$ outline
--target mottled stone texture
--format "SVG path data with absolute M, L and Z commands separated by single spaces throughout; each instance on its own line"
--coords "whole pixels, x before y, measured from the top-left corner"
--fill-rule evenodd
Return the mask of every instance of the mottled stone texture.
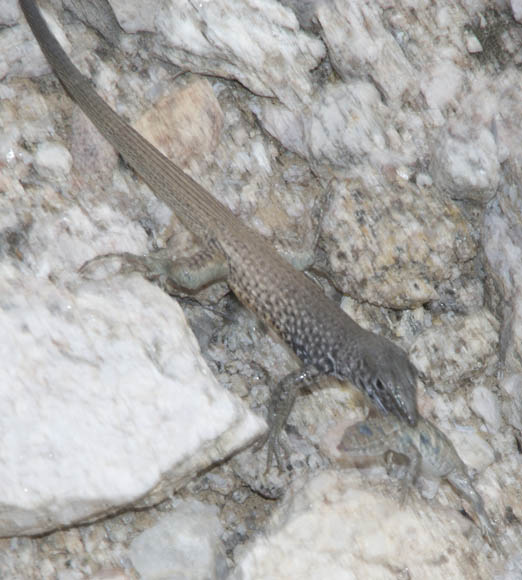
M 326 274 L 335 288 L 316 276 L 334 300 L 344 292 L 343 304 L 359 323 L 407 348 L 427 380 L 418 382 L 420 410 L 450 437 L 463 460 L 477 472 L 475 480 L 507 554 L 496 555 L 484 544 L 475 526 L 457 512 L 463 506 L 447 486 L 414 499 L 405 510 L 380 493 L 384 470 L 362 484 L 356 472 L 308 483 L 307 476 L 325 468 L 331 457 L 322 442 L 337 421 L 362 418 L 365 403 L 346 385 L 325 381 L 308 396 L 299 398 L 287 432 L 289 472 L 264 474 L 263 458 L 249 451 L 192 483 L 185 495 L 218 505 L 228 563 L 247 577 L 341 577 L 394 578 L 400 576 L 513 579 L 520 577 L 522 405 L 522 75 L 522 2 L 410 2 L 325 0 L 97 1 L 87 10 L 76 0 L 45 2 L 53 33 L 119 114 L 135 123 L 218 198 L 295 262 Z M 0 36 L 0 311 L 6 332 L 0 333 L 1 407 L 11 409 L 0 420 L 7 430 L 1 454 L 13 449 L 1 484 L 34 513 L 40 496 L 16 474 L 27 473 L 42 487 L 39 468 L 46 464 L 74 489 L 71 464 L 83 482 L 96 482 L 87 494 L 98 515 L 121 506 L 119 490 L 145 494 L 143 504 L 171 492 L 174 471 L 165 466 L 202 444 L 187 461 L 206 466 L 249 441 L 260 424 L 237 435 L 245 411 L 235 401 L 229 440 L 217 436 L 228 400 L 217 390 L 208 396 L 212 413 L 206 415 L 187 373 L 179 373 L 179 353 L 171 355 L 168 378 L 162 362 L 181 340 L 185 348 L 191 341 L 177 310 L 147 282 L 102 276 L 95 282 L 78 277 L 77 270 L 85 260 L 105 252 L 195 249 L 174 216 L 105 147 L 54 80 L 13 0 L 2 0 Z M 183 302 L 211 369 L 231 392 L 262 413 L 272 384 L 296 367 L 294 357 L 219 288 L 198 296 L 205 307 Z M 132 538 L 161 517 L 161 507 L 34 539 L 0 540 L 0 571 L 10 578 L 136 578 L 127 551 Z M 97 428 L 71 427 L 62 441 L 53 422 L 14 428 L 38 404 L 46 390 L 96 411 L 113 399 L 118 437 L 96 437 Z M 78 498 L 47 487 L 55 509 L 48 527 L 69 522 Z M 281 517 L 254 546 L 247 539 L 261 531 L 272 501 L 289 490 Z M 90 453 L 49 454 L 46 445 L 32 445 L 28 430 L 40 441 L 77 442 Z M 179 447 L 164 430 L 165 424 L 180 426 L 189 447 Z M 199 410 L 176 404 L 175 383 Z M 180 357 L 197 370 L 197 348 Z M 21 448 L 37 449 L 42 461 L 15 453 Z M 194 426 L 216 436 L 198 440 Z M 100 420 L 96 413 L 84 417 L 89 426 Z M 129 387 L 113 379 L 128 376 Z M 302 475 L 301 485 L 288 484 Z
M 424 304 L 438 298 L 436 287 L 443 281 L 450 280 L 458 275 L 458 264 L 474 258 L 476 248 L 469 225 L 453 202 L 436 192 L 414 186 L 404 180 L 397 179 L 393 184 L 369 176 L 365 179 L 336 181 L 331 184 L 332 201 L 324 218 L 323 240 L 336 285 L 344 292 L 371 303 L 396 308 L 409 308 Z

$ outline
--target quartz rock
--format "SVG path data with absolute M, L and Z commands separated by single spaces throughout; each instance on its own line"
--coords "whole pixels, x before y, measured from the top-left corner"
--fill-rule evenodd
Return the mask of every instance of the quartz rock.
M 513 16 L 517 22 L 521 22 L 522 24 L 522 4 L 521 0 L 510 0 L 511 7 L 513 14 Z
M 173 511 L 164 517 L 151 528 L 143 532 L 132 541 L 129 552 L 131 561 L 143 580 L 219 580 L 225 577 L 226 565 L 223 546 L 220 537 L 223 532 L 218 516 L 218 507 L 189 500 L 175 503 Z
M 504 415 L 509 424 L 522 432 L 522 374 L 513 374 L 501 380 L 501 386 L 503 391 L 507 396 L 503 404 L 503 409 Z
M 306 102 L 312 90 L 310 70 L 316 67 L 325 54 L 324 46 L 320 40 L 303 33 L 293 12 L 273 0 L 256 0 L 246 3 L 236 0 L 219 0 L 195 5 L 185 0 L 177 0 L 163 4 L 155 19 L 155 51 L 174 64 L 198 73 L 234 78 L 257 94 L 274 97 L 288 103 Z
M 429 503 L 419 498 L 412 492 L 409 502 L 403 507 L 389 495 L 375 477 L 364 478 L 354 470 L 344 473 L 325 472 L 307 482 L 298 482 L 289 490 L 283 503 L 276 512 L 265 536 L 261 536 L 243 551 L 233 578 L 242 580 L 268 578 L 288 579 L 303 578 L 324 578 L 346 580 L 360 578 L 392 579 L 397 577 L 397 571 L 405 570 L 413 578 L 449 577 L 463 580 L 471 577 L 485 580 L 491 578 L 493 567 L 486 555 L 488 550 L 476 526 L 453 509 L 446 508 L 436 502 Z M 472 538 L 463 533 L 466 528 L 472 534 Z
M 2 10 L 0 16 L 0 24 L 7 26 L 11 26 L 17 22 L 20 16 L 20 12 L 17 0 L 4 0 L 2 4 Z
M 495 461 L 495 454 L 493 449 L 483 437 L 471 427 L 470 429 L 453 429 L 447 432 L 448 436 L 454 445 L 459 455 L 467 467 L 477 470 L 478 472 L 482 472 Z
M 129 505 L 142 506 L 159 502 L 196 472 L 241 447 L 260 434 L 263 424 L 218 385 L 199 355 L 199 348 L 176 303 L 158 289 L 138 278 L 121 279 L 115 284 L 90 283 L 77 290 L 62 289 L 40 278 L 25 276 L 4 264 L 1 279 L 4 309 L 0 310 L 5 338 L 0 346 L 2 360 L 9 361 L 0 372 L 1 430 L 5 434 L 0 455 L 0 536 L 43 533 L 57 527 L 95 518 Z
M 386 93 L 386 97 L 395 102 L 403 93 L 413 88 L 415 84 L 415 71 L 403 52 L 392 31 L 385 26 L 385 21 L 382 17 L 382 9 L 378 3 L 346 2 L 342 0 L 317 4 L 317 18 L 322 28 L 332 65 L 344 81 L 348 81 L 361 75 L 362 70 L 368 71 L 369 76 L 377 81 Z M 395 82 L 381 82 L 393 78 Z
M 434 158 L 432 164 L 432 170 L 437 184 L 455 199 L 469 199 L 484 203 L 494 196 L 499 183 L 500 175 L 500 166 L 495 139 L 491 131 L 483 127 L 475 131 L 467 128 L 463 131 L 449 130 L 444 136 L 440 145 L 434 152 Z
M 72 157 L 68 150 L 61 144 L 46 142 L 39 146 L 35 156 L 35 162 L 41 172 L 48 173 L 50 177 L 57 178 L 63 177 L 69 173 L 72 163 Z
M 144 3 L 139 0 L 109 0 L 118 22 L 125 32 L 131 33 L 135 33 L 139 31 L 153 32 L 155 19 L 160 7 L 157 3 Z
M 500 408 L 497 396 L 489 389 L 484 386 L 478 386 L 473 389 L 471 397 L 471 406 L 474 412 L 483 419 L 491 430 L 496 431 L 499 429 L 502 423 Z

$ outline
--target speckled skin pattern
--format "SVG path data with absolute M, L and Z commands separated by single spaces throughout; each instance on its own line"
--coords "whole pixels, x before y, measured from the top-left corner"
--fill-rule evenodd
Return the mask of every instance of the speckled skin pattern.
M 414 426 L 417 419 L 416 392 L 416 371 L 403 350 L 384 338 L 363 329 L 326 297 L 315 284 L 281 258 L 262 237 L 248 228 L 223 205 L 142 137 L 110 108 L 95 92 L 90 81 L 78 71 L 49 31 L 33 0 L 21 0 L 20 5 L 44 53 L 66 90 L 106 138 L 150 187 L 155 194 L 168 205 L 191 231 L 200 237 L 212 251 L 226 261 L 228 268 L 227 281 L 238 298 L 260 318 L 274 328 L 292 348 L 305 365 L 319 374 L 327 374 L 349 380 L 368 396 L 384 412 L 390 412 Z M 288 416 L 289 409 L 283 411 Z
M 419 474 L 447 479 L 459 495 L 469 502 L 478 520 L 483 534 L 491 541 L 495 539 L 495 532 L 484 508 L 483 500 L 472 484 L 465 465 L 460 458 L 450 440 L 432 423 L 419 415 L 417 426 L 412 427 L 398 421 L 392 416 L 378 416 L 358 423 L 346 429 L 338 447 L 340 451 L 352 457 L 379 456 L 391 451 L 406 456 L 409 460 L 408 470 L 404 477 L 409 482 L 414 483 Z

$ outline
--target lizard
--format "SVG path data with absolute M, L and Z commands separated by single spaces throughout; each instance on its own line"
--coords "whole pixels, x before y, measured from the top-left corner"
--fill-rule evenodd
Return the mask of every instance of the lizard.
M 362 328 L 322 292 L 315 282 L 286 262 L 263 237 L 245 224 L 229 209 L 144 138 L 111 108 L 96 92 L 91 81 L 77 69 L 51 32 L 34 0 L 20 0 L 20 6 L 31 29 L 52 69 L 70 96 L 127 163 L 202 243 L 202 251 L 191 258 L 182 258 L 167 271 L 177 286 L 193 289 L 224 279 L 238 299 L 282 338 L 302 362 L 302 367 L 290 374 L 272 389 L 268 410 L 269 428 L 261 444 L 267 443 L 267 469 L 275 456 L 282 469 L 279 440 L 299 390 L 321 375 L 331 375 L 355 385 L 384 413 L 392 413 L 407 424 L 415 425 L 417 420 L 416 385 L 418 373 L 405 351 L 386 338 Z
M 404 504 L 410 486 L 416 482 L 419 475 L 447 480 L 459 495 L 469 503 L 478 521 L 482 533 L 494 547 L 500 549 L 493 526 L 485 510 L 483 499 L 474 487 L 466 467 L 449 438 L 431 422 L 420 415 L 416 426 L 411 426 L 397 420 L 392 416 L 374 416 L 350 426 L 345 430 L 337 447 L 340 452 L 351 458 L 384 456 L 388 474 L 400 476 L 401 484 L 401 504 Z M 394 454 L 407 458 L 406 469 L 401 472 Z

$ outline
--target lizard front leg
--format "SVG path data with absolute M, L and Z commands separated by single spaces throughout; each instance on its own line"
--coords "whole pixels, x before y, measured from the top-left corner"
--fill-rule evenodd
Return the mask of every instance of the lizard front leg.
M 288 374 L 285 378 L 278 383 L 272 391 L 271 400 L 268 407 L 268 419 L 269 428 L 264 437 L 260 440 L 256 446 L 257 451 L 267 444 L 267 460 L 265 473 L 268 472 L 271 466 L 274 454 L 280 471 L 284 471 L 283 461 L 281 456 L 280 441 L 281 434 L 293 406 L 299 390 L 308 384 L 320 374 L 314 366 L 308 366 Z
M 385 463 L 388 475 L 397 478 L 400 483 L 400 503 L 402 507 L 405 504 L 410 490 L 416 481 L 420 473 L 421 463 L 422 459 L 421 455 L 415 446 L 406 440 L 401 442 L 400 450 L 390 449 L 385 453 Z M 396 460 L 397 455 L 407 457 L 407 466 L 402 465 Z

